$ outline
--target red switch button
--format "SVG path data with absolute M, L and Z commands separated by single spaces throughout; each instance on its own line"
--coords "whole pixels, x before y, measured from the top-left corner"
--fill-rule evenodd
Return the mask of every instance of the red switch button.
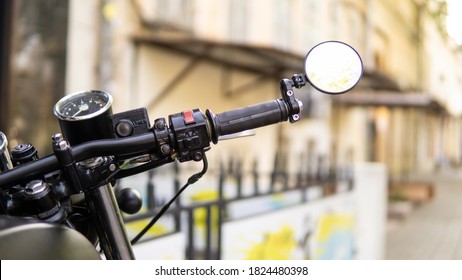
M 187 125 L 193 123 L 195 123 L 195 118 L 194 120 L 193 112 L 192 110 L 188 110 L 183 112 L 184 122 Z

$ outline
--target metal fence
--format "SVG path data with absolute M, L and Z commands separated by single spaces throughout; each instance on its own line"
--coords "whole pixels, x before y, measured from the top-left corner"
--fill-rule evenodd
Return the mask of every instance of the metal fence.
M 306 203 L 313 199 L 320 199 L 334 194 L 339 191 L 351 191 L 353 187 L 353 176 L 351 166 L 329 166 L 325 164 L 327 157 L 318 157 L 316 170 L 308 168 L 301 168 L 295 173 L 290 173 L 278 167 L 280 162 L 286 160 L 280 155 L 276 155 L 273 170 L 270 174 L 258 172 L 258 162 L 254 162 L 252 170 L 244 172 L 241 160 L 231 160 L 221 165 L 210 181 L 216 183 L 217 197 L 204 201 L 194 201 L 185 203 L 179 198 L 163 216 L 173 220 L 173 226 L 170 231 L 147 239 L 159 238 L 182 231 L 186 233 L 186 242 L 185 255 L 186 259 L 222 259 L 222 246 L 223 226 L 226 222 L 233 221 L 253 215 L 257 215 L 290 206 Z M 141 213 L 124 218 L 127 224 L 152 217 L 158 213 L 166 200 L 158 197 L 158 187 L 153 180 L 158 174 L 154 171 L 149 171 L 147 175 L 147 183 L 143 190 L 145 198 L 146 210 Z M 250 202 L 256 199 L 268 199 L 275 195 L 289 195 L 296 198 L 284 205 L 270 209 L 257 209 L 251 213 L 237 217 L 229 215 L 229 209 L 234 204 L 246 201 Z M 173 164 L 170 176 L 175 193 L 180 189 L 182 181 L 180 177 L 181 170 L 179 164 Z M 235 190 L 232 196 L 226 195 L 225 190 L 231 182 Z M 244 192 L 244 180 L 250 182 L 251 187 Z M 313 189 L 317 190 L 318 195 L 314 197 L 308 194 Z M 199 222 L 203 227 L 201 231 L 196 230 Z

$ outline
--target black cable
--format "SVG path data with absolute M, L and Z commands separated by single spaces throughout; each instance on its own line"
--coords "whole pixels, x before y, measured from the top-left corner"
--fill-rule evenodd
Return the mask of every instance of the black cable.
M 203 160 L 203 168 L 200 172 L 193 175 L 189 178 L 187 182 L 175 195 L 160 211 L 146 226 L 138 235 L 131 240 L 131 245 L 133 245 L 141 239 L 144 235 L 160 218 L 168 210 L 171 205 L 188 186 L 193 184 L 199 180 L 207 171 L 208 167 L 208 162 L 205 154 L 204 153 Z

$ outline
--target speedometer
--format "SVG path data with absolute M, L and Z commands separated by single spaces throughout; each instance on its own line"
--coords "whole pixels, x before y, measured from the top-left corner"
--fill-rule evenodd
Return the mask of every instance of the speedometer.
M 112 115 L 112 96 L 105 92 L 98 90 L 90 90 L 73 93 L 65 96 L 57 102 L 54 108 L 54 113 L 59 120 L 60 126 L 64 137 L 73 145 L 92 140 L 111 138 L 113 137 L 113 132 L 109 117 Z
M 72 121 L 76 121 L 85 119 L 89 119 L 104 113 L 111 107 L 112 101 L 112 97 L 107 93 L 103 91 L 92 90 L 90 91 L 79 92 L 72 94 L 68 95 L 62 98 L 56 105 L 54 109 L 54 113 L 59 119 Z

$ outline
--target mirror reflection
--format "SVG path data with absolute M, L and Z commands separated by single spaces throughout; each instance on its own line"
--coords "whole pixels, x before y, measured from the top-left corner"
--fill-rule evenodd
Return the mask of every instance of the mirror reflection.
M 363 70 L 362 62 L 358 53 L 350 46 L 344 43 L 336 41 L 328 41 L 319 44 L 312 48 L 305 59 L 305 73 L 310 84 L 317 89 L 322 92 L 330 94 L 341 94 L 353 88 L 360 80 Z

